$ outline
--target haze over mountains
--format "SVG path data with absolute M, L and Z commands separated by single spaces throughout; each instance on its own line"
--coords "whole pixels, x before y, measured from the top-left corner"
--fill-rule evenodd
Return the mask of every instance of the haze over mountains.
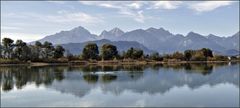
M 81 52 L 82 48 L 89 42 L 96 42 L 100 46 L 104 43 L 110 43 L 116 45 L 120 51 L 127 50 L 125 49 L 131 47 L 140 48 L 149 53 L 156 51 L 162 54 L 165 53 L 172 53 L 176 51 L 183 51 L 189 49 L 199 49 L 204 47 L 212 49 L 216 53 L 227 55 L 235 55 L 239 54 L 239 32 L 238 32 L 231 36 L 225 37 L 216 36 L 212 34 L 205 36 L 194 32 L 190 32 L 185 36 L 178 34 L 174 34 L 163 28 L 149 28 L 145 30 L 141 29 L 125 32 L 118 28 L 114 28 L 109 31 L 104 30 L 100 35 L 91 34 L 88 30 L 80 26 L 68 31 L 62 31 L 58 33 L 51 35 L 45 37 L 45 38 L 38 40 L 41 42 L 48 41 L 54 44 L 61 44 L 69 51 L 74 54 Z M 80 47 L 81 48 L 77 48 L 77 46 Z

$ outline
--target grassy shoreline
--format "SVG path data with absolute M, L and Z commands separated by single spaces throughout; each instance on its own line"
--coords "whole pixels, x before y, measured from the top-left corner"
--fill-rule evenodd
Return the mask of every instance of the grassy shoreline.
M 3 61 L 5 62 L 0 61 L 0 66 L 15 66 L 19 65 L 36 66 L 58 66 L 65 65 L 63 66 L 74 65 L 140 65 L 157 64 L 176 64 L 193 63 L 218 63 L 235 62 L 240 62 L 239 60 L 223 61 L 176 61 L 172 62 L 166 61 L 156 61 L 138 60 L 128 60 L 130 61 L 117 60 L 99 61 L 81 61 L 77 60 L 79 61 L 65 61 L 43 62 L 32 62 L 14 61 Z

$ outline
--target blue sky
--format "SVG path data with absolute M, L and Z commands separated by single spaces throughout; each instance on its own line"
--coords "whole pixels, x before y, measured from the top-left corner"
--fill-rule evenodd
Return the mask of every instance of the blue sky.
M 175 34 L 181 34 L 186 35 L 188 32 L 193 31 L 204 35 L 213 34 L 220 36 L 229 36 L 239 31 L 239 1 L 162 1 L 136 1 L 132 2 L 128 1 L 119 1 L 115 2 L 111 1 L 1 1 L 1 36 L 13 38 L 14 40 L 19 39 L 29 42 L 43 37 L 49 35 L 54 34 L 63 30 L 69 30 L 78 26 L 82 26 L 89 30 L 91 33 L 99 35 L 104 30 L 109 30 L 115 27 L 118 27 L 125 31 L 128 31 L 141 28 L 142 29 L 146 29 L 150 27 L 158 28 L 162 27 Z

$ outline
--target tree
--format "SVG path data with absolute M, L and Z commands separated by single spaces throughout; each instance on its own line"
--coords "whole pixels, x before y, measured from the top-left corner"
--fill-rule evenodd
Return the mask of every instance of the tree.
M 184 55 L 181 53 L 177 51 L 178 52 L 173 53 L 173 55 L 172 55 L 174 59 L 182 59 L 180 60 L 184 59 Z
M 32 60 L 40 60 L 38 59 L 43 58 L 44 53 L 43 55 L 44 51 L 43 53 L 43 44 L 41 42 L 37 41 L 36 40 L 35 45 L 30 45 L 29 48 L 30 46 L 32 57 L 31 55 Z M 48 43 L 45 43 L 46 46 Z
M 144 55 L 143 50 L 139 49 L 137 49 L 130 47 L 132 48 L 128 49 L 125 55 L 125 58 L 138 59 L 142 57 Z
M 30 56 L 30 53 L 29 48 L 26 43 L 21 40 L 17 40 L 15 44 L 14 53 L 16 57 L 20 60 L 26 60 L 30 58 L 29 54 Z
M 8 38 L 3 38 L 2 42 L 3 44 L 3 56 L 6 58 L 11 58 L 12 56 L 14 44 L 13 43 L 14 41 L 12 39 Z
M 49 49 L 53 48 L 53 46 L 51 42 L 45 41 L 43 45 L 44 48 L 49 48 Z M 38 46 L 38 43 L 37 44 Z M 41 44 L 40 43 L 40 45 L 41 45 Z
M 151 60 L 161 61 L 162 60 L 162 56 L 161 58 L 158 52 L 155 52 L 151 54 L 150 57 Z
M 207 57 L 213 57 L 213 55 L 212 50 L 211 50 L 207 48 L 202 48 L 201 51 L 202 51 L 205 58 L 207 59 Z
M 58 45 L 59 46 L 56 46 L 54 53 L 54 58 L 59 58 L 64 56 L 64 52 L 65 50 L 62 46 Z
M 133 52 L 134 52 L 134 48 L 130 47 L 132 48 L 128 49 L 124 57 L 125 58 L 132 58 Z
M 43 49 L 41 53 L 42 57 L 45 59 L 49 58 L 53 58 L 54 54 L 54 50 L 55 50 L 53 45 L 51 45 L 53 44 L 47 41 L 45 41 L 42 47 Z
M 40 47 L 42 47 L 42 43 L 38 41 L 36 41 L 35 44 L 35 46 Z
M 203 52 L 201 51 L 197 51 L 193 54 L 192 59 L 192 60 L 197 61 L 205 61 L 206 59 L 204 56 Z
M 139 49 L 134 49 L 132 56 L 132 59 L 137 59 L 141 58 L 144 54 L 143 55 L 143 50 Z
M 84 48 L 82 54 L 82 58 L 86 60 L 87 59 L 97 59 L 98 57 L 99 52 L 97 44 L 93 43 L 88 43 Z
M 2 58 L 2 45 L 0 43 L 0 58 Z
M 184 52 L 184 56 L 187 61 L 191 60 L 193 52 L 193 50 L 185 50 Z
M 109 44 L 104 44 L 101 49 L 101 55 L 103 60 L 109 60 L 115 58 L 119 57 L 118 56 L 118 54 L 117 47 L 113 45 Z
M 32 61 L 38 61 L 40 58 L 41 48 L 38 47 L 34 45 L 30 45 L 28 46 L 29 48 L 31 57 L 30 55 L 31 62 Z

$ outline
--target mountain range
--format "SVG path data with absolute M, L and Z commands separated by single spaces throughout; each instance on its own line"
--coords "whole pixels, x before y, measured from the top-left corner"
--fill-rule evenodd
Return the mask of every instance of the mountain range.
M 183 51 L 189 49 L 199 49 L 204 47 L 212 49 L 216 53 L 227 55 L 239 55 L 239 32 L 238 32 L 231 36 L 222 37 L 211 34 L 207 36 L 202 35 L 194 32 L 189 32 L 186 36 L 179 34 L 174 34 L 163 28 L 156 29 L 152 27 L 145 30 L 141 29 L 138 29 L 126 32 L 116 27 L 109 31 L 104 30 L 100 35 L 91 34 L 90 32 L 83 27 L 80 26 L 68 31 L 62 31 L 58 33 L 44 37 L 43 39 L 37 40 L 41 42 L 48 41 L 54 44 L 60 44 L 64 46 L 69 51 L 74 54 L 80 53 L 85 45 L 90 42 L 94 42 L 101 46 L 104 43 L 110 43 L 116 45 L 119 49 L 121 51 L 125 50 L 131 47 L 142 48 L 145 52 L 150 53 L 156 51 L 162 54 L 165 53 L 172 53 L 176 51 Z
M 119 53 L 123 53 L 121 52 L 128 50 L 130 46 L 131 47 L 136 48 L 144 50 L 145 53 L 148 54 L 153 53 L 154 51 L 149 49 L 143 45 L 138 43 L 139 42 L 131 41 L 112 41 L 105 39 L 100 39 L 102 40 L 90 41 L 89 41 L 81 43 L 73 43 L 61 44 L 61 46 L 62 46 L 70 52 L 75 55 L 81 54 L 83 49 L 86 44 L 87 46 L 87 43 L 95 43 L 97 44 L 99 48 L 104 44 L 106 43 L 114 45 L 118 48 Z

